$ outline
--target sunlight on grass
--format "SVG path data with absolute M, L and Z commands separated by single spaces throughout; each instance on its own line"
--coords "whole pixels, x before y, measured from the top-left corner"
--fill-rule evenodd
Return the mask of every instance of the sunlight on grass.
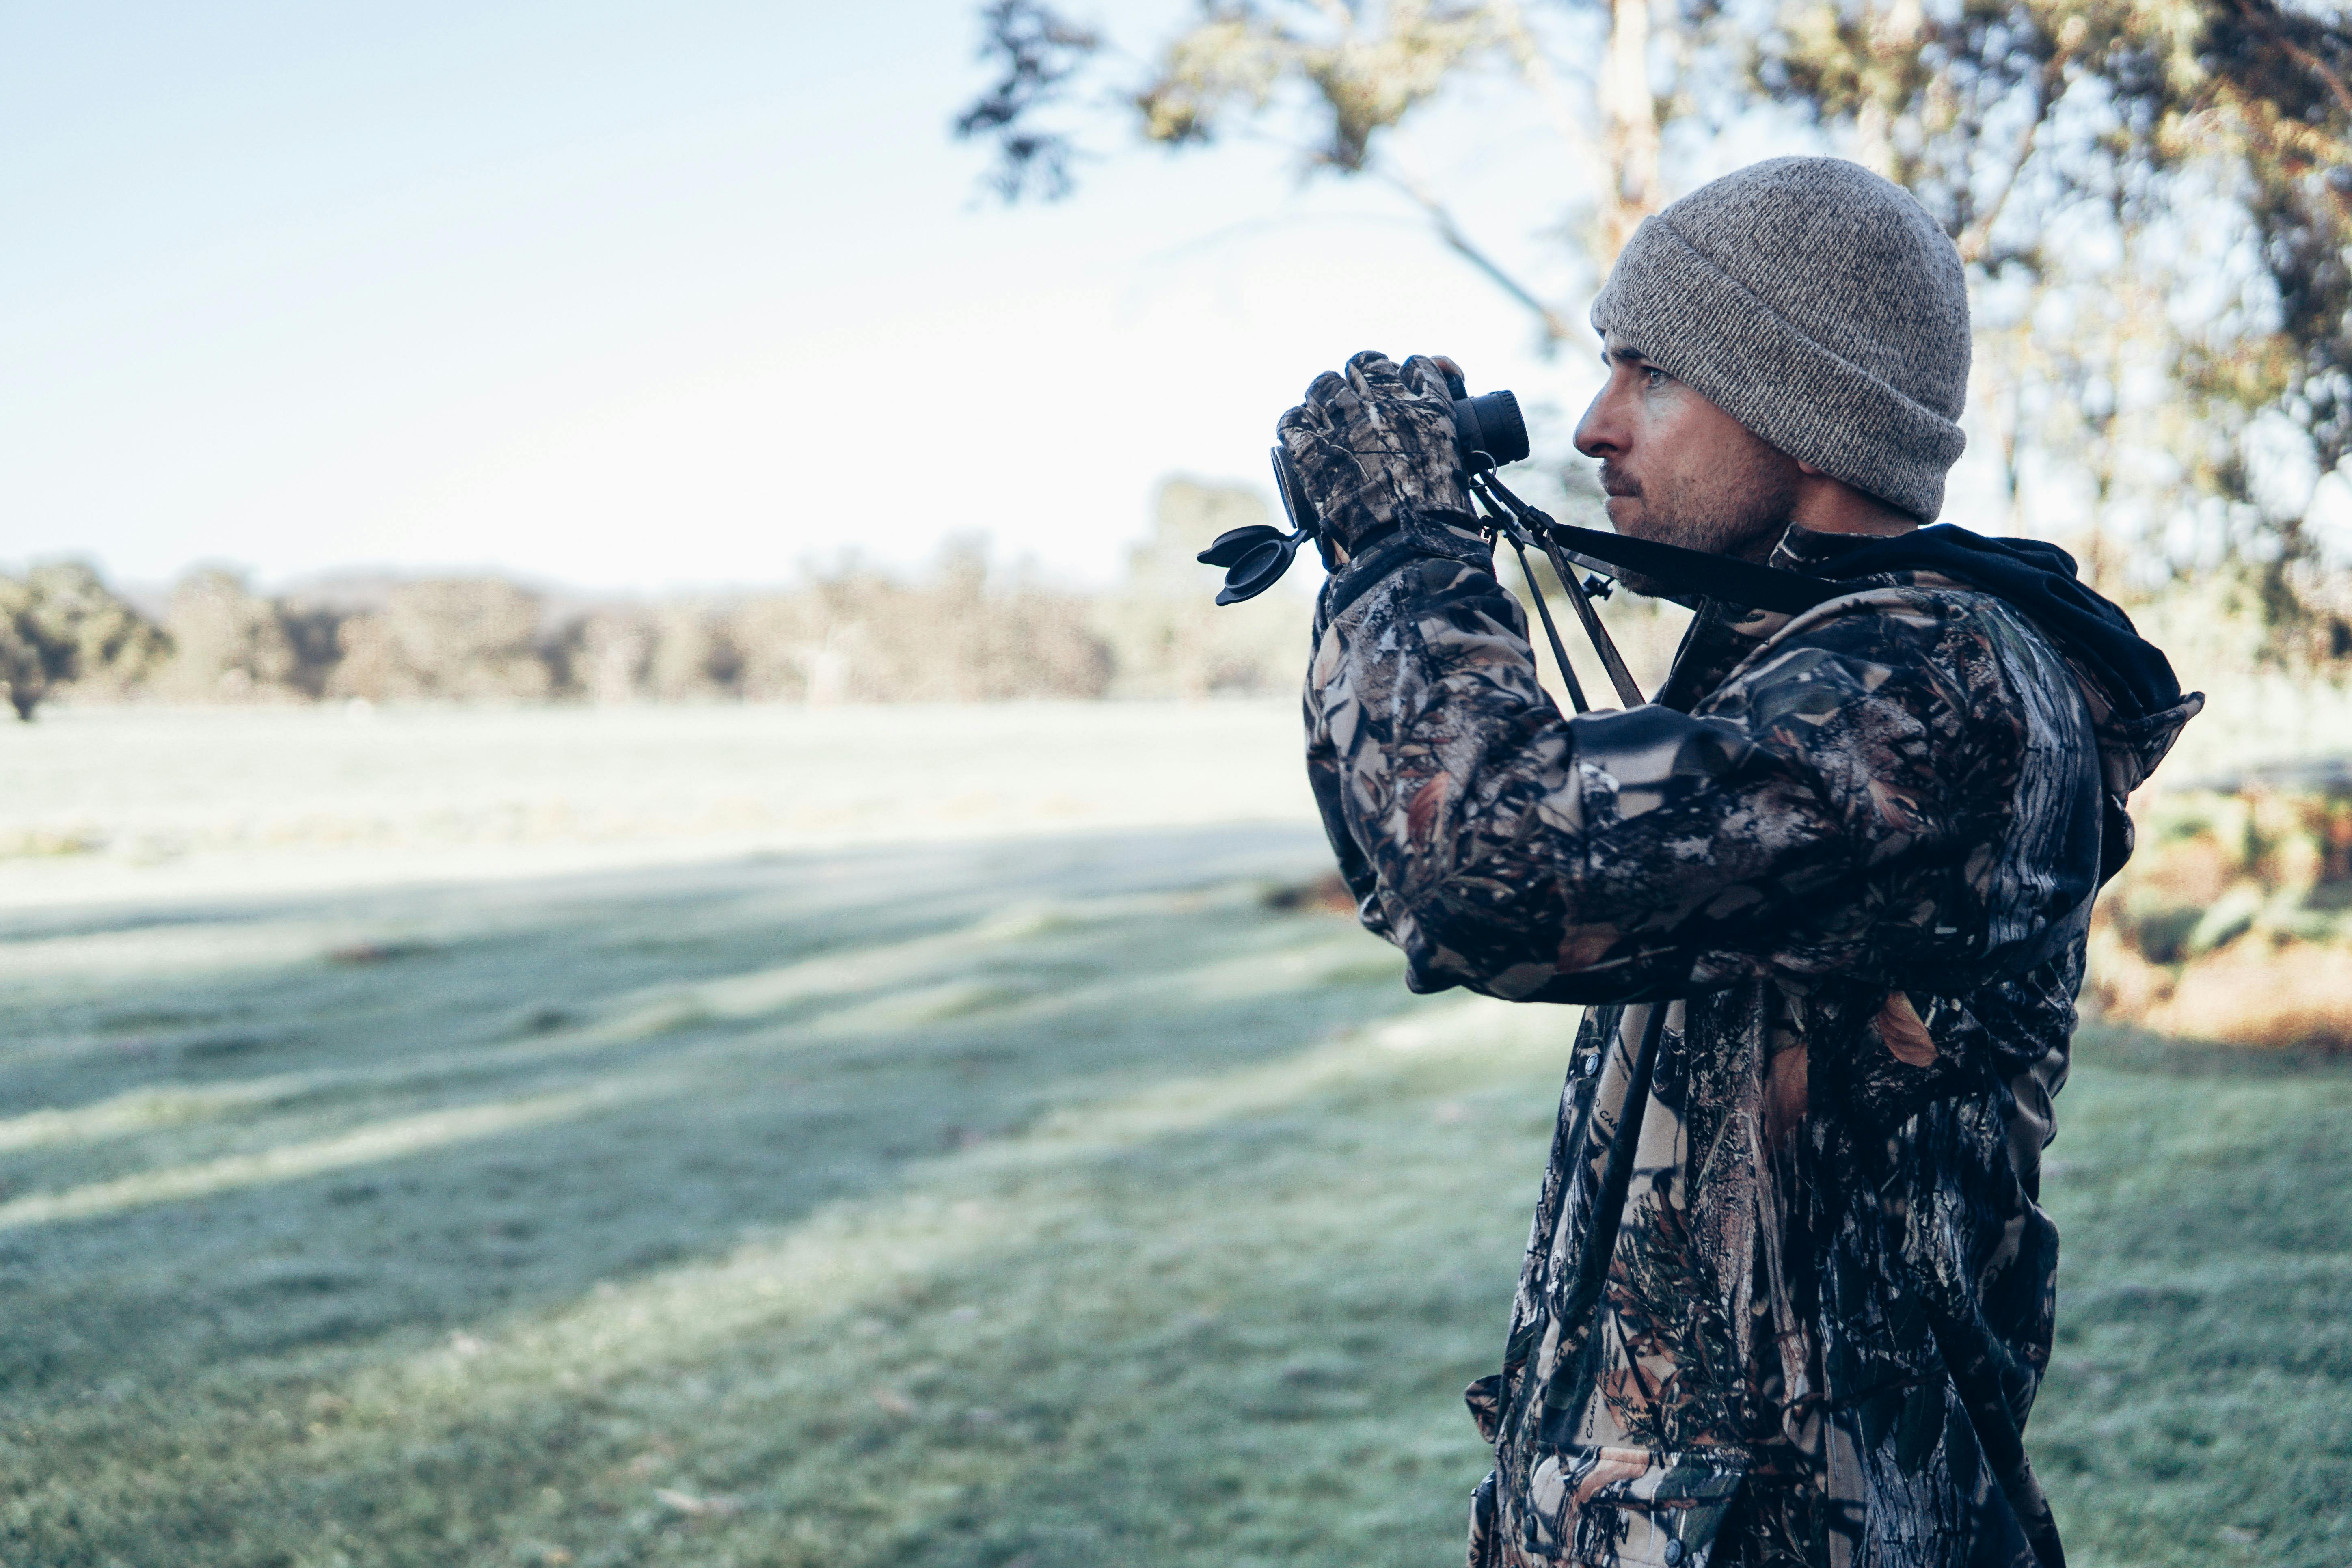
M 297 1079 L 276 1079 L 205 1087 L 132 1090 L 97 1103 L 70 1110 L 46 1110 L 0 1121 L 0 1153 L 67 1143 L 130 1136 L 159 1128 L 216 1117 L 242 1108 L 264 1105 L 298 1090 Z
M 66 1220 L 85 1219 L 131 1207 L 194 1199 L 267 1184 L 291 1181 L 371 1163 L 411 1157 L 442 1147 L 577 1114 L 613 1097 L 609 1092 L 553 1094 L 529 1100 L 457 1108 L 380 1122 L 341 1136 L 178 1167 L 163 1169 L 54 1193 L 37 1193 L 0 1204 L 0 1230 Z
M 1559 1021 L 1546 1015 L 1522 1012 L 1486 998 L 1468 998 L 1442 1005 L 1434 1017 L 1418 1018 L 1411 1025 L 1390 1024 L 1321 1047 L 1301 1051 L 1264 1067 L 1207 1078 L 1174 1079 L 1156 1085 L 1146 1093 L 1050 1118 L 1033 1136 L 1001 1151 L 998 1160 L 1017 1163 L 1039 1153 L 1109 1150 L 1246 1115 L 1267 1112 L 1381 1068 L 1367 1044 L 1395 1051 L 1401 1039 L 1412 1042 L 1409 1049 L 1443 1044 L 1472 1049 L 1562 1042 Z
M 212 973 L 267 971 L 317 959 L 351 939 L 355 924 L 324 927 L 310 921 L 201 921 L 142 930 L 79 933 L 0 944 L 0 982 L 46 979 L 98 981 L 108 978 L 150 978 L 173 973 L 194 978 Z
M 1062 1180 L 1070 1167 L 1171 1137 L 1304 1105 L 1351 1084 L 1376 1082 L 1393 1069 L 1371 1047 L 1392 1048 L 1393 1028 L 1379 1028 L 1255 1068 L 1162 1080 L 1145 1092 L 1052 1116 L 1030 1132 L 924 1162 L 902 1173 L 905 1189 L 884 1198 L 830 1205 L 782 1236 L 741 1247 L 712 1265 L 667 1270 L 625 1288 L 599 1287 L 585 1300 L 537 1321 L 512 1325 L 494 1342 L 467 1335 L 338 1391 L 354 1412 L 369 1408 L 414 1421 L 438 1399 L 477 1409 L 502 1395 L 539 1398 L 547 1379 L 622 1378 L 654 1365 L 700 1360 L 751 1331 L 852 1309 L 924 1279 L 985 1270 L 987 1258 L 1035 1248 L 1058 1232 L 1101 1223 L 1089 1186 Z M 1482 999 L 1453 1004 L 1417 1034 L 1423 1044 L 1487 1055 L 1539 1047 L 1555 1033 L 1549 1020 Z
M 1034 939 L 1065 936 L 1108 922 L 1199 910 L 1212 900 L 1224 907 L 1245 908 L 1258 900 L 1264 883 L 1226 884 L 1204 893 L 1087 900 L 1022 900 L 988 912 L 961 929 L 716 979 L 690 986 L 661 985 L 605 1004 L 606 1016 L 543 1043 L 542 1050 L 636 1041 L 708 1023 L 740 1023 L 775 1017 L 824 1001 L 887 990 L 892 994 L 837 1010 L 825 1022 L 843 1033 L 898 1027 L 945 1018 L 975 1008 L 1019 999 L 1024 993 L 1003 984 L 931 978 L 943 969 L 961 970 L 991 952 Z

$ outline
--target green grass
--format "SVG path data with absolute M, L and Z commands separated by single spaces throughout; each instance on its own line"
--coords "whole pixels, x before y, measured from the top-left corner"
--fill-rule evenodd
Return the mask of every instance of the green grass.
M 2051 1378 L 2027 1437 L 2079 1563 L 2126 1564 L 2340 1564 L 2352 1560 L 2352 1071 L 2338 1064 L 2258 1053 L 2182 1047 L 2086 1031 L 2076 1076 L 2059 1100 L 2060 1132 L 2045 1196 L 2063 1236 L 2058 1329 Z
M 28 1565 L 890 1564 L 897 1568 L 1429 1563 L 1456 1560 L 1465 1495 L 1485 1464 L 1457 1391 L 1493 1363 L 1550 1124 L 1570 1014 L 1402 994 L 1397 960 L 1342 919 L 1271 907 L 1267 886 L 1314 868 L 1317 846 L 1291 830 L 1225 830 L 748 861 L 721 868 L 112 915 L 16 917 L 0 952 L 12 1043 L 0 1057 L 0 1563 Z M 2095 1038 L 2064 1097 L 2051 1198 L 2068 1237 L 2058 1364 L 2030 1436 L 2082 1563 L 2326 1563 L 2352 1559 L 2351 1075 Z

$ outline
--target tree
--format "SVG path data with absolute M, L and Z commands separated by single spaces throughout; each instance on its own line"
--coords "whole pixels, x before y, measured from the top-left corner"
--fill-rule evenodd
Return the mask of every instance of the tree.
M 341 627 L 341 658 L 328 683 L 328 695 L 383 700 L 540 701 L 551 694 L 555 680 L 541 640 L 542 608 L 538 597 L 510 583 L 489 578 L 440 578 L 401 583 L 391 588 L 382 610 L 352 617 Z
M 1515 0 L 1469 4 L 1395 0 L 1376 6 L 1334 0 L 1212 0 L 1197 21 L 1160 46 L 1143 80 L 1127 83 L 1108 100 L 1146 141 L 1174 148 L 1206 146 L 1244 127 L 1286 149 L 1309 172 L 1375 181 L 1409 201 L 1447 247 L 1530 311 L 1548 342 L 1569 340 L 1580 331 L 1561 300 L 1547 299 L 1473 237 L 1435 185 L 1412 170 L 1390 135 L 1452 84 L 1476 72 L 1496 68 L 1534 96 L 1574 164 L 1600 170 L 1588 222 L 1573 225 L 1585 253 L 1603 269 L 1641 220 L 1662 203 L 1659 166 L 1663 120 L 1675 106 L 1652 81 L 1655 61 L 1680 56 L 1680 29 L 1647 0 L 1584 0 L 1544 8 L 1543 27 Z M 981 11 L 986 58 L 1000 79 L 955 121 L 959 136 L 994 139 L 998 163 L 988 182 L 1006 200 L 1070 195 L 1089 115 L 1072 102 L 1104 103 L 1083 90 L 1111 58 L 1108 39 L 1071 23 L 1041 0 L 993 0 Z
M 709 603 L 690 599 L 666 602 L 656 606 L 651 616 L 652 645 L 645 677 L 652 697 L 663 701 L 704 700 L 734 693 L 740 675 L 740 654 L 728 635 L 722 616 Z
M 1842 133 L 1861 155 L 1914 192 L 1940 219 L 1977 276 L 1995 402 L 2006 405 L 2002 457 L 2013 497 L 2029 453 L 2076 452 L 2097 513 L 2146 533 L 2168 486 L 2200 492 L 2242 547 L 2259 585 L 2258 603 L 2283 636 L 2332 619 L 2331 643 L 2352 632 L 2325 607 L 2304 529 L 2310 501 L 2262 495 L 2249 437 L 2263 422 L 2293 431 L 2315 475 L 2337 471 L 2352 455 L 2352 37 L 2342 5 L 2293 5 L 2272 0 L 1972 0 L 1939 6 L 1869 0 L 1793 8 L 1754 54 L 1750 79 L 1759 93 Z
M 38 705 L 60 687 L 70 685 L 106 695 L 119 695 L 142 680 L 169 656 L 170 641 L 151 621 L 107 588 L 94 569 L 79 562 L 38 564 L 19 577 L 0 577 L 0 682 L 20 721 L 30 721 Z
M 1660 165 L 1677 137 L 1701 148 L 1771 113 L 1811 123 L 1822 138 L 1911 188 L 1943 224 L 1969 266 L 1985 340 L 1979 406 L 1996 430 L 2014 504 L 2037 473 L 2087 489 L 2094 518 L 2114 527 L 2195 496 L 2266 584 L 2264 603 L 2283 628 L 2308 616 L 2307 497 L 2296 504 L 2258 495 L 2247 443 L 2264 426 L 2292 430 L 2318 474 L 2336 471 L 2352 453 L 2352 47 L 2343 0 L 1213 0 L 1111 93 L 1097 88 L 1120 68 L 1109 43 L 1034 0 L 993 0 L 980 15 L 998 85 L 957 123 L 961 134 L 997 141 L 996 187 L 1010 199 L 1067 195 L 1087 133 L 1108 116 L 1160 145 L 1195 147 L 1244 130 L 1289 147 L 1311 174 L 1386 184 L 1415 206 L 1444 243 L 1528 310 L 1547 342 L 1570 337 L 1577 312 L 1502 266 L 1403 159 L 1396 136 L 1450 87 L 1502 77 L 1536 96 L 1574 165 L 1599 169 L 1589 221 L 1567 226 L 1597 278 L 1640 220 L 1666 198 Z
M 725 630 L 722 613 L 709 604 L 690 598 L 658 602 L 651 605 L 611 605 L 593 610 L 573 626 L 567 645 L 571 684 L 600 707 L 646 701 L 701 701 L 735 695 L 740 665 Z
M 242 574 L 221 568 L 204 568 L 189 574 L 174 587 L 164 621 L 175 652 L 155 684 L 167 695 L 200 702 L 285 700 L 307 697 L 299 683 L 301 658 L 280 603 L 254 593 Z
M 737 606 L 725 624 L 725 645 L 737 666 L 741 694 L 750 700 L 829 703 L 842 701 L 985 701 L 1038 698 L 1101 697 L 1111 680 L 1110 653 L 1088 623 L 1088 605 L 1079 597 L 992 572 L 980 541 L 950 540 L 924 579 L 909 583 L 852 558 L 810 572 L 807 583 L 790 591 L 754 597 Z

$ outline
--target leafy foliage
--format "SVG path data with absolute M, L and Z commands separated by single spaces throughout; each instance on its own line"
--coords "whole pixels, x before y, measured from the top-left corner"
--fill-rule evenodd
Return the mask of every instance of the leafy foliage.
M 2266 0 L 1961 0 L 1957 4 L 1790 5 L 1756 52 L 1751 80 L 1764 96 L 1838 131 L 1936 212 L 1994 300 L 1992 359 L 2012 405 L 2042 409 L 2041 431 L 2011 431 L 2012 444 L 2082 451 L 2100 502 L 2113 502 L 2150 454 L 2157 485 L 2185 479 L 2215 500 L 2267 583 L 2266 609 L 2283 625 L 2310 618 L 2303 514 L 2259 496 L 2245 437 L 2265 415 L 2292 424 L 2321 474 L 2352 456 L 2352 50 L 2340 7 L 2304 11 Z
M 200 568 L 175 585 L 164 620 L 175 656 L 154 683 L 160 693 L 186 701 L 237 701 L 305 698 L 319 694 L 322 675 L 320 642 L 332 643 L 333 630 L 306 637 L 302 616 L 283 601 L 255 594 L 242 575 L 221 568 Z
M 1569 153 L 1547 165 L 1593 170 L 1590 221 L 1565 226 L 1598 271 L 1666 195 L 1658 168 L 1671 132 L 1687 149 L 1715 148 L 1764 114 L 1790 115 L 1916 193 L 1954 239 L 1971 268 L 1979 316 L 1979 408 L 1995 436 L 2016 521 L 2030 510 L 2028 493 L 2076 497 L 2092 515 L 2095 576 L 2228 555 L 2248 571 L 2276 654 L 2332 662 L 2352 658 L 2352 604 L 2318 563 L 2306 529 L 2312 486 L 2281 479 L 2289 468 L 2334 473 L 2352 456 L 2352 41 L 2342 0 L 1556 0 L 1556 4 L 1220 0 L 1160 44 L 1138 82 L 1107 102 L 1146 142 L 1199 146 L 1244 128 L 1288 142 L 1310 170 L 1385 182 L 1411 200 L 1443 241 L 1530 311 L 1549 343 L 1575 336 L 1578 311 L 1528 284 L 1468 236 L 1441 190 L 1408 171 L 1394 139 L 1448 89 L 1513 79 L 1542 106 Z M 1091 35 L 1061 57 L 1057 83 L 1118 58 Z M 2263 435 L 2290 433 L 2288 458 L 2264 456 Z
M 555 678 L 539 644 L 542 613 L 539 599 L 515 584 L 494 579 L 444 578 L 404 583 L 393 586 L 383 610 L 352 618 L 341 628 L 341 658 L 328 684 L 329 694 L 378 700 L 539 700 L 551 694 Z
M 19 720 L 29 721 L 38 706 L 58 687 L 78 682 L 97 689 L 119 689 L 138 682 L 165 659 L 171 644 L 159 628 L 105 586 L 94 569 L 79 562 L 60 562 L 35 566 L 19 577 L 0 577 L 0 680 Z
M 1221 6 L 1170 45 L 1154 80 L 1136 97 L 1146 137 L 1169 143 L 1208 140 L 1219 118 L 1235 104 L 1262 110 L 1284 77 L 1299 77 L 1318 95 L 1327 133 L 1315 157 L 1334 169 L 1355 174 L 1366 169 L 1374 133 L 1392 127 L 1444 87 L 1452 74 L 1505 44 L 1512 34 L 1500 7 L 1393 0 L 1372 26 L 1358 11 L 1328 6 L 1266 8 L 1247 5 Z
M 1062 100 L 1068 80 L 1100 43 L 1096 35 L 1066 21 L 1035 0 L 995 0 L 985 9 L 986 38 L 981 58 L 997 64 L 1003 73 L 994 87 L 955 119 L 955 133 L 961 139 L 993 138 L 999 159 L 991 179 L 995 190 L 1009 202 L 1028 194 L 1056 200 L 1073 188 L 1068 166 L 1075 149 L 1067 134 L 1035 126 L 1037 111 Z

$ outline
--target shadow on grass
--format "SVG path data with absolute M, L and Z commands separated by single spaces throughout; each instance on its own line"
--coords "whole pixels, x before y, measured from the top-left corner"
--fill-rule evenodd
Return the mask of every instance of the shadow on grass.
M 1569 1014 L 1401 994 L 1395 957 L 1343 919 L 1274 907 L 1268 887 L 1318 868 L 1319 845 L 1275 832 L 1130 836 L 765 861 L 652 875 L 19 924 L 0 953 L 0 991 L 19 1030 L 0 1072 L 0 1291 L 10 1330 L 0 1348 L 0 1562 L 48 1564 L 886 1563 L 919 1568 L 1400 1563 L 1452 1557 L 1465 1490 L 1485 1467 L 1457 1390 L 1492 1363 L 1557 1094 Z M 2080 1564 L 2341 1563 L 2352 1541 L 2352 1068 L 2183 1047 L 2086 1029 L 2044 1191 L 2065 1237 L 2057 1359 L 2028 1436 Z
M 1314 852 L 1287 835 L 1198 834 L 730 867 L 689 876 L 268 907 L 20 931 L 1 975 L 26 1032 L 8 1071 L 0 1261 L 13 1509 L 0 1524 L 0 1561 L 163 1563 L 739 1561 L 1235 1560 L 1322 1534 L 1354 1560 L 1402 1561 L 1450 1544 L 1478 1456 L 1455 1397 L 1499 1320 L 1567 1018 L 1553 1014 L 1408 1051 L 1366 1029 L 1404 1008 L 1394 955 L 1342 920 L 1273 908 L 1265 875 Z M 1501 1072 L 1536 1084 L 1475 1114 L 1455 1102 Z

